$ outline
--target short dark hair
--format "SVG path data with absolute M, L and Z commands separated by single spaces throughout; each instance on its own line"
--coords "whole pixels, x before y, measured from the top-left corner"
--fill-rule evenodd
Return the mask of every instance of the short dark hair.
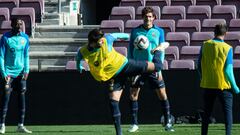
M 224 23 L 219 23 L 221 24 L 217 24 L 215 27 L 214 32 L 215 36 L 222 36 L 226 34 L 227 30 L 228 29 L 226 24 Z
M 104 32 L 98 29 L 94 29 L 90 31 L 88 35 L 88 42 L 91 43 L 95 42 L 95 43 L 101 38 L 104 36 Z
M 144 8 L 143 8 L 142 12 L 142 16 L 143 18 L 146 14 L 151 13 L 152 13 L 155 18 L 156 16 L 152 7 L 146 7 Z
M 12 18 L 11 21 L 11 27 L 13 27 L 17 24 L 19 20 L 22 20 L 18 18 Z

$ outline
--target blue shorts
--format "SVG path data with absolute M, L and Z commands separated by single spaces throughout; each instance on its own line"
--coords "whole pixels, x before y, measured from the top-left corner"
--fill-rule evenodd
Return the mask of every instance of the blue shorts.
M 142 74 L 139 78 L 136 78 L 136 81 L 135 79 L 131 87 L 136 88 L 142 87 L 145 83 L 147 80 L 149 83 L 150 88 L 155 90 L 156 89 L 163 88 L 166 86 L 164 85 L 163 84 L 163 80 L 159 80 L 159 76 L 160 74 L 159 72 L 156 72 L 152 73 L 146 73 Z
M 147 62 L 143 61 L 141 61 L 129 60 L 128 62 L 120 73 L 109 80 L 107 81 L 110 92 L 113 91 L 117 91 L 121 90 L 125 88 L 125 85 L 127 81 L 127 78 L 130 77 L 134 76 L 144 73 L 148 72 L 147 71 L 147 66 L 148 66 Z

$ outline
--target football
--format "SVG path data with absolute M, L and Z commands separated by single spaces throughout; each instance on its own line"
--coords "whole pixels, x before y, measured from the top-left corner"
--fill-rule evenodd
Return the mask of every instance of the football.
M 149 41 L 147 37 L 143 35 L 140 35 L 136 37 L 134 41 L 134 47 L 137 49 L 142 50 L 147 49 L 149 45 Z

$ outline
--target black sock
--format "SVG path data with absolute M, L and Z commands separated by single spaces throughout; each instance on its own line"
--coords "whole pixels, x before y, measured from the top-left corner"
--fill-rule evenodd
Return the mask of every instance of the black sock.
M 121 126 L 121 115 L 119 107 L 119 102 L 115 100 L 112 100 L 111 98 L 110 103 L 111 101 L 110 106 L 112 113 L 114 123 L 116 132 L 116 135 L 122 135 Z
M 168 99 L 166 100 L 160 100 L 161 102 L 161 106 L 163 110 L 164 118 L 164 123 L 166 124 L 170 122 L 171 118 L 170 109 L 170 105 Z
M 130 105 L 131 107 L 132 120 L 132 124 L 138 125 L 138 101 L 131 101 Z

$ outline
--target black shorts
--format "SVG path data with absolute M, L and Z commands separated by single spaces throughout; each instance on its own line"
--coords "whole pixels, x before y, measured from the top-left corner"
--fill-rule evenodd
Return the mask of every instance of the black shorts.
M 125 88 L 125 85 L 127 81 L 127 78 L 130 77 L 134 76 L 147 72 L 147 62 L 143 61 L 141 61 L 129 60 L 128 62 L 120 73 L 116 76 L 115 76 L 108 81 L 107 80 L 108 86 L 110 91 L 117 91 L 121 90 Z

